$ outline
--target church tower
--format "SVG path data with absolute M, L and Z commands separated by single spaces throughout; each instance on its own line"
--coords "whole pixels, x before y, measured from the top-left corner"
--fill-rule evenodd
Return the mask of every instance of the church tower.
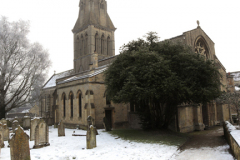
M 114 33 L 116 29 L 113 24 L 107 12 L 107 2 L 104 0 L 81 0 L 79 5 L 80 9 L 78 18 L 74 27 L 72 31 L 74 35 L 74 69 L 76 74 L 83 71 L 89 70 L 89 64 L 91 64 L 91 57 L 94 53 L 98 55 L 98 59 L 102 59 L 116 55 L 115 54 L 115 42 Z

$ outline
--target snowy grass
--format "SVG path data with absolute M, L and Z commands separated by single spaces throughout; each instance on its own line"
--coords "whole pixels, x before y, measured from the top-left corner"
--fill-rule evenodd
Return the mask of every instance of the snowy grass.
M 130 140 L 136 142 L 149 143 L 158 144 L 162 144 L 175 146 L 179 146 L 186 142 L 188 140 L 189 136 L 186 134 L 185 134 L 174 132 L 167 130 L 146 131 L 140 130 L 126 129 L 123 129 L 119 130 L 115 130 L 108 132 L 113 135 L 121 138 L 125 140 Z
M 127 140 L 124 140 L 120 138 L 116 139 L 117 137 L 110 134 L 102 130 L 98 130 L 99 134 L 97 137 L 97 147 L 93 149 L 87 150 L 86 147 L 86 137 L 84 136 L 78 137 L 72 136 L 73 131 L 76 131 L 76 134 L 81 134 L 86 135 L 86 131 L 82 130 L 66 129 L 65 130 L 66 137 L 58 137 L 58 130 L 51 127 L 49 129 L 49 138 L 50 146 L 38 149 L 32 149 L 35 141 L 30 141 L 30 148 L 31 160 L 85 160 L 95 159 L 98 160 L 112 159 L 116 160 L 120 159 L 129 160 L 144 160 L 148 159 L 159 160 L 167 160 L 171 158 L 178 148 L 177 146 L 171 146 L 163 144 L 156 144 L 135 142 Z M 5 140 L 5 147 L 1 151 L 0 160 L 10 160 L 10 149 L 6 147 L 8 144 Z M 25 132 L 29 135 L 29 131 Z

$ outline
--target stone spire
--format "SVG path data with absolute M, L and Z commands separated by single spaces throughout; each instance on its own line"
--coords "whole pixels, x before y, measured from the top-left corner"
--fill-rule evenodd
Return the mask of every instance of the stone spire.
M 115 31 L 116 29 L 113 24 L 107 12 L 107 2 L 104 0 L 80 0 L 79 6 L 80 8 L 79 15 L 76 23 L 72 31 L 74 33 L 80 32 L 81 31 L 85 29 L 90 25 L 94 25 L 94 27 L 111 31 Z

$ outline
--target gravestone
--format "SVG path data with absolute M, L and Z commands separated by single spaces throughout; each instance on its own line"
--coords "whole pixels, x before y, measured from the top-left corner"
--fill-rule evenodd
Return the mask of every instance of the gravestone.
M 65 128 L 63 122 L 62 121 L 62 119 L 58 125 L 58 137 L 65 136 Z
M 3 139 L 4 141 L 8 141 L 9 137 L 9 127 L 8 129 L 7 124 L 4 124 L 3 127 Z
M 9 141 L 10 147 L 11 160 L 28 160 L 32 159 L 30 157 L 29 140 L 29 137 L 23 130 L 19 125 L 16 129 L 15 133 L 11 136 Z
M 36 127 L 40 120 L 39 118 L 35 118 L 31 120 L 30 134 L 30 141 L 36 140 L 35 139 L 35 131 Z
M 106 132 L 107 131 L 111 131 L 111 127 L 109 122 L 105 116 L 103 119 L 103 124 Z
M 0 136 L 1 134 L 0 143 L 0 148 L 3 148 L 4 146 L 4 139 L 3 130 L 3 126 L 1 122 L 0 125 Z
M 7 124 L 7 120 L 3 118 L 0 120 L 0 123 L 4 124 L 2 125 Z
M 31 123 L 31 117 L 29 116 L 24 116 L 23 121 L 23 127 L 25 130 L 30 129 Z
M 98 134 L 98 132 L 95 126 L 94 118 L 93 118 L 90 116 L 88 116 L 87 121 L 87 129 L 89 129 L 91 125 L 94 126 L 96 134 L 97 136 Z
M 87 131 L 87 135 L 86 139 L 87 143 L 87 149 L 92 149 L 96 147 L 96 129 L 92 124 Z
M 49 128 L 46 122 L 42 119 L 41 119 L 37 125 L 35 131 L 35 146 L 34 144 L 33 148 L 41 148 L 45 146 L 49 146 L 50 145 L 49 142 Z
M 19 122 L 16 120 L 14 120 L 12 124 L 12 129 L 14 134 L 15 133 L 15 129 L 17 129 L 19 125 Z

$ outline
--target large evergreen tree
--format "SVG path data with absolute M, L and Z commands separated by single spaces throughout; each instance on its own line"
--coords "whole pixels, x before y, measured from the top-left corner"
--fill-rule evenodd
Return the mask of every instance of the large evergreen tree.
M 191 47 L 178 43 L 174 43 L 167 41 L 159 42 L 157 34 L 155 32 L 151 32 L 146 35 L 146 40 L 140 39 L 131 42 L 123 46 L 121 53 L 109 67 L 105 74 L 106 92 L 109 98 L 116 103 L 130 103 L 136 107 L 141 119 L 143 129 L 168 127 L 173 117 L 177 112 L 177 106 L 183 104 L 197 104 L 210 102 L 216 98 L 221 94 L 220 87 L 220 74 L 212 61 L 204 59 L 201 55 L 194 53 Z

